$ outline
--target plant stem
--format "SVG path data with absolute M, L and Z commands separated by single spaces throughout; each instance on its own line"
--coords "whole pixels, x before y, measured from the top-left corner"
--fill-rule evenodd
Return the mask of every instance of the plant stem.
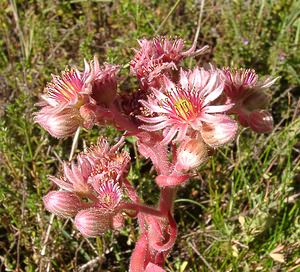
M 165 187 L 161 189 L 160 195 L 160 199 L 159 204 L 160 210 L 163 214 L 167 215 L 169 212 L 173 213 L 173 206 L 177 190 L 177 188 L 175 187 Z
M 122 203 L 119 208 L 120 209 L 128 209 L 133 210 L 158 217 L 163 217 L 166 215 L 162 213 L 162 212 L 151 207 L 136 203 L 132 203 L 126 202 L 127 203 Z

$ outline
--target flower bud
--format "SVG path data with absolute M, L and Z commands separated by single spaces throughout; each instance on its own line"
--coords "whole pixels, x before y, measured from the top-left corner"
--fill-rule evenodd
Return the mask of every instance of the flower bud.
M 109 212 L 105 209 L 97 208 L 91 208 L 89 209 L 83 210 L 78 213 L 75 218 L 75 225 L 76 227 L 84 236 L 89 237 L 95 237 L 104 233 L 108 230 L 112 228 L 112 226 L 113 214 Z
M 66 217 L 70 217 L 75 216 L 82 207 L 82 204 L 79 198 L 74 193 L 62 191 L 52 191 L 42 198 L 46 209 L 52 213 L 53 213 L 59 216 Z
M 223 116 L 217 121 L 213 123 L 203 123 L 201 130 L 201 135 L 205 143 L 214 148 L 220 146 L 229 142 L 233 140 L 236 134 L 238 127 L 236 122 L 230 118 L 226 116 Z
M 272 131 L 273 129 L 273 124 L 274 124 L 272 115 L 269 112 L 262 110 L 260 111 L 256 111 L 252 112 L 249 116 L 249 125 L 252 129 L 254 131 L 258 133 L 268 133 Z
M 83 120 L 83 125 L 86 129 L 90 129 L 94 126 L 96 118 L 96 106 L 91 104 L 88 104 L 81 106 L 79 111 L 81 116 Z
M 113 220 L 112 224 L 114 229 L 119 229 L 123 227 L 124 225 L 124 216 L 120 213 L 116 214 L 114 217 L 113 215 Z
M 94 58 L 94 68 L 93 66 L 94 77 L 92 83 L 92 93 L 91 95 L 98 105 L 102 105 L 109 106 L 113 101 L 114 100 L 117 93 L 117 77 L 116 75 L 120 69 L 119 66 L 110 64 L 105 64 L 104 67 L 100 68 L 97 58 Z
M 207 153 L 207 149 L 206 145 L 202 140 L 198 139 L 193 139 L 182 143 L 179 148 L 177 159 L 178 161 L 179 167 L 184 170 L 189 170 L 197 167 L 206 160 L 208 155 Z
M 63 138 L 71 136 L 75 133 L 77 129 L 82 123 L 82 119 L 79 114 L 78 110 L 71 108 L 66 108 L 60 111 L 54 110 L 50 107 L 45 106 L 42 110 L 37 113 L 34 120 L 38 123 L 54 137 L 59 138 Z
M 254 89 L 251 94 L 244 98 L 242 105 L 244 107 L 249 111 L 251 111 L 259 109 L 263 109 L 267 107 L 270 101 L 270 96 L 263 92 L 259 89 L 256 90 Z

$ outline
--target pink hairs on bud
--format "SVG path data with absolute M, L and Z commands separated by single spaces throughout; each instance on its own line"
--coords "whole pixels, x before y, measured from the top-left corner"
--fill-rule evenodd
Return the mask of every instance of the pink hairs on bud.
M 270 133 L 273 129 L 274 123 L 272 115 L 269 112 L 261 110 L 262 111 L 253 111 L 249 116 L 249 125 L 253 131 L 257 132 L 258 133 Z
M 85 236 L 88 237 L 95 237 L 104 233 L 113 227 L 113 214 L 109 212 L 105 209 L 99 208 L 91 208 L 89 209 L 82 210 L 76 215 L 75 220 L 75 225 L 78 230 Z
M 197 167 L 202 163 L 207 160 L 208 156 L 207 148 L 206 144 L 201 140 L 203 139 L 188 139 L 184 142 L 180 144 L 178 151 L 177 158 L 177 164 L 176 166 L 177 170 L 183 169 L 184 170 L 188 170 L 193 169 Z
M 155 178 L 156 182 L 159 187 L 167 187 L 171 186 L 174 187 L 182 184 L 186 182 L 190 177 L 190 175 L 172 175 L 168 176 L 162 175 L 160 175 Z
M 78 197 L 74 194 L 70 192 L 58 191 L 52 191 L 42 198 L 46 209 L 52 213 L 53 213 L 59 216 L 66 217 L 70 217 L 75 215 L 84 207 L 83 204 Z
M 40 111 L 35 114 L 34 121 L 40 124 L 44 129 L 48 131 L 50 135 L 56 138 L 65 138 L 73 135 L 79 127 L 83 124 L 83 120 L 78 111 L 72 108 L 65 108 L 61 110 L 58 108 L 53 108 L 49 106 L 44 106 Z

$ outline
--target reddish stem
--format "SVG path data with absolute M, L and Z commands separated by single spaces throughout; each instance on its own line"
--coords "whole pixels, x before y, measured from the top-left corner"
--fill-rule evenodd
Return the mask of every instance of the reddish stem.
M 170 211 L 171 215 L 173 212 L 173 204 L 175 199 L 177 188 L 175 187 L 163 187 L 162 189 L 161 187 L 160 197 L 159 208 L 160 206 L 160 211 L 167 216 Z
M 133 210 L 150 215 L 158 217 L 165 217 L 165 213 L 164 215 L 162 212 L 151 207 L 136 203 L 132 203 L 124 202 L 126 203 L 122 203 L 119 207 L 119 209 L 126 209 Z

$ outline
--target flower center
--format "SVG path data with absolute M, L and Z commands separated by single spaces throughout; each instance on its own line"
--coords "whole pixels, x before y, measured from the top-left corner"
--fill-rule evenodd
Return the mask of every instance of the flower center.
M 186 120 L 190 119 L 190 117 L 194 112 L 193 106 L 191 102 L 184 98 L 177 100 L 174 105 L 177 115 L 181 117 Z

